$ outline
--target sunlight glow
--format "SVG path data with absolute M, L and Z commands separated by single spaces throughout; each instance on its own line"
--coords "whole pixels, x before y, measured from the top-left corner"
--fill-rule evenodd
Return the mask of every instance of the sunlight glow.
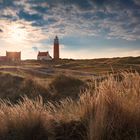
M 28 33 L 26 29 L 26 28 L 21 27 L 24 25 L 21 26 L 20 24 L 14 24 L 10 26 L 9 25 L 8 34 L 9 38 L 11 42 L 21 43 L 25 41 L 27 37 Z

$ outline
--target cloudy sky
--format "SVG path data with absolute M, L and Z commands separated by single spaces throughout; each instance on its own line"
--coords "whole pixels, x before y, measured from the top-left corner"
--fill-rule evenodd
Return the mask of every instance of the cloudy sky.
M 0 0 L 0 55 L 5 55 L 5 50 L 12 51 L 22 51 L 22 58 L 25 59 L 36 58 L 37 52 L 40 51 L 49 51 L 52 56 L 53 43 L 54 35 L 58 35 L 60 42 L 61 54 L 60 54 L 62 58 L 88 58 L 111 57 L 134 56 L 140 56 L 140 0 Z

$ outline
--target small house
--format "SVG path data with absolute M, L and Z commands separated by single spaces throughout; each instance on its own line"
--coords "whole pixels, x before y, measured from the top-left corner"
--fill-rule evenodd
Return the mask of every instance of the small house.
M 6 50 L 6 55 L 7 61 L 11 61 L 16 62 L 21 61 L 21 52 L 7 52 Z
M 38 53 L 37 60 L 52 60 L 52 58 L 47 50 L 47 52 L 41 52 L 39 51 Z

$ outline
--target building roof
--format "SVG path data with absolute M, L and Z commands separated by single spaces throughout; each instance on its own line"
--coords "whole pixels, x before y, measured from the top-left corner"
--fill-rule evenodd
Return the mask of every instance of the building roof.
M 22 52 L 18 52 L 14 51 L 16 52 L 12 51 L 13 52 L 6 51 L 6 53 L 20 53 Z
M 10 52 L 6 51 L 6 54 L 14 55 L 21 54 L 21 52 Z
M 38 56 L 50 56 L 49 53 L 50 52 L 40 52 L 39 51 Z

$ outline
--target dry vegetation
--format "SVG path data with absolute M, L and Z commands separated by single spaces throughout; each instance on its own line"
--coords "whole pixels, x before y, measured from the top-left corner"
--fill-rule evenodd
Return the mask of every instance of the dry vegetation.
M 33 99 L 39 96 L 39 95 L 43 97 L 44 102 L 51 101 L 57 101 L 64 98 L 68 97 L 75 98 L 73 99 L 78 98 L 80 90 L 82 87 L 86 87 L 86 85 L 82 80 L 69 76 L 63 75 L 59 75 L 52 79 L 51 82 L 46 78 L 42 79 L 37 79 L 32 76 L 24 77 L 22 77 L 18 75 L 7 73 L 2 73 L 4 72 L 0 73 L 0 79 L 1 83 L 0 84 L 0 98 L 3 99 L 7 99 L 11 101 L 12 103 L 16 103 L 23 98 L 20 97 L 26 96 L 29 98 Z
M 124 72 L 116 76 L 110 75 L 105 79 L 97 82 L 96 80 L 92 79 L 89 85 L 86 89 L 82 91 L 77 100 L 71 99 L 70 97 L 65 99 L 54 102 L 49 101 L 44 103 L 44 96 L 42 99 L 42 89 L 37 92 L 38 94 L 40 91 L 41 96 L 39 96 L 35 99 L 27 98 L 28 94 L 15 104 L 12 104 L 8 101 L 1 100 L 0 105 L 0 140 L 63 140 L 140 140 L 140 75 L 137 73 L 130 73 Z M 47 87 L 51 91 L 45 93 L 52 95 L 50 92 L 57 89 L 53 97 L 59 97 L 57 92 L 61 92 L 64 94 L 63 97 L 66 97 L 66 88 L 70 89 L 67 84 L 74 86 L 79 84 L 79 89 L 83 84 L 83 82 L 74 78 L 66 76 L 59 76 Z M 26 86 L 30 89 L 30 88 L 35 87 L 28 81 Z M 3 90 L 1 85 L 0 93 L 2 94 Z M 38 85 L 35 90 L 42 88 Z M 15 92 L 14 97 L 17 91 L 15 89 L 13 93 Z M 9 80 L 9 82 L 13 84 L 14 82 Z M 72 95 L 75 88 L 71 91 Z M 32 90 L 29 90 L 29 95 Z M 22 82 L 26 83 L 24 80 Z
M 117 58 L 104 58 L 96 59 L 74 60 L 63 59 L 63 60 L 53 63 L 53 66 L 57 68 L 68 69 L 82 71 L 87 72 L 91 72 L 95 74 L 102 74 L 110 72 L 112 72 L 112 69 L 117 72 L 121 70 L 128 70 L 132 69 L 133 70 L 137 70 L 137 72 L 140 72 L 140 57 L 125 57 L 119 58 L 119 57 Z

